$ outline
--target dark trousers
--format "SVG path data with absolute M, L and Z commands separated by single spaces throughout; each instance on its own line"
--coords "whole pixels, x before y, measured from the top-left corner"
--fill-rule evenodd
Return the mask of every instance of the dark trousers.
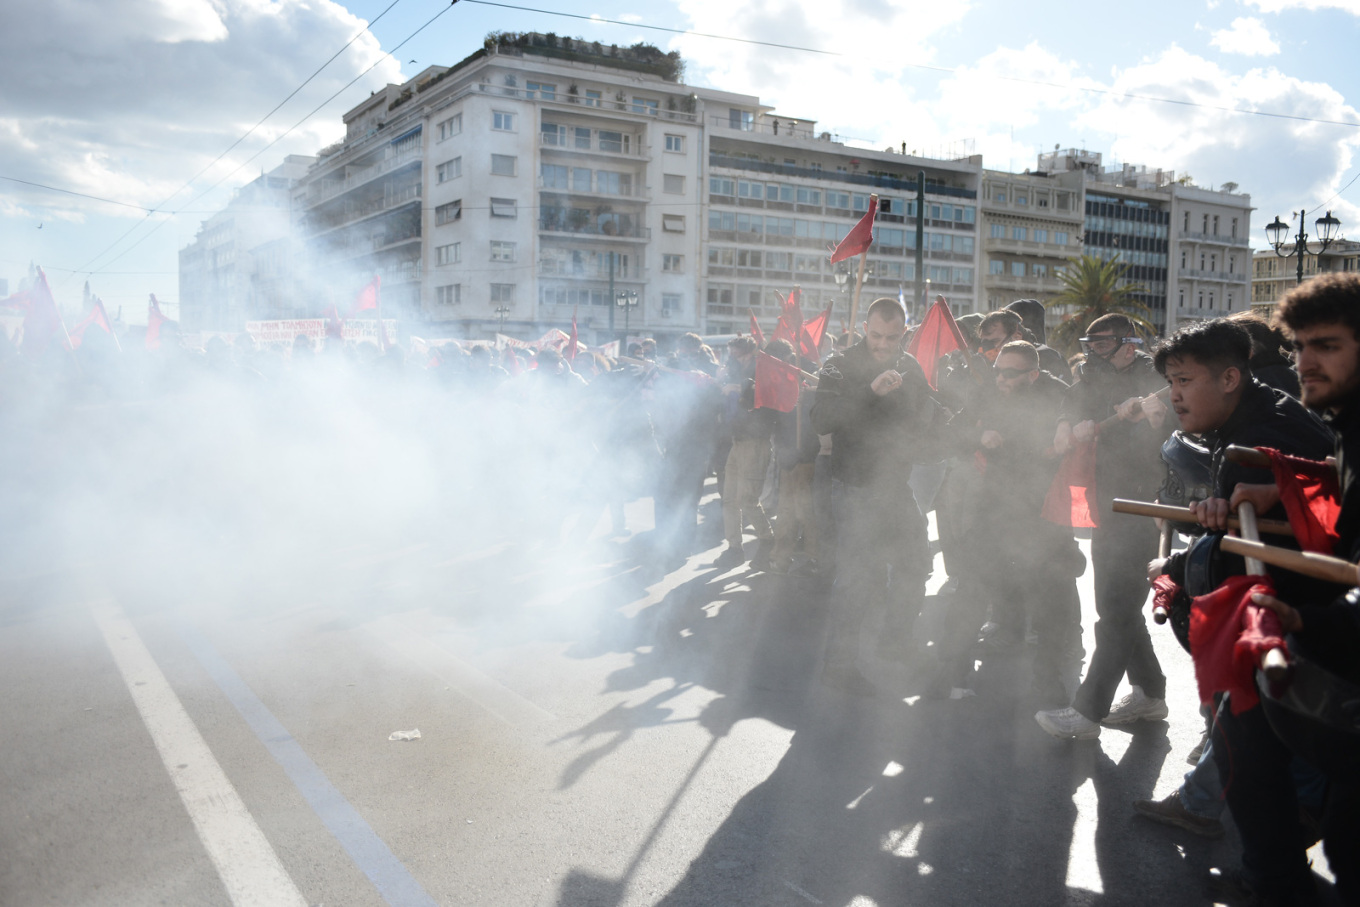
M 1242 862 L 1250 883 L 1264 896 L 1285 900 L 1311 890 L 1311 871 L 1304 851 L 1295 781 L 1291 769 L 1292 753 L 1271 729 L 1260 704 L 1236 716 L 1225 702 L 1218 712 L 1214 729 L 1212 753 L 1225 786 L 1224 795 L 1243 844 Z
M 1089 720 L 1099 722 L 1109 714 L 1116 689 L 1126 672 L 1131 684 L 1139 686 L 1150 698 L 1165 698 L 1166 681 L 1152 646 L 1143 607 L 1150 593 L 1145 573 L 1148 562 L 1157 555 L 1158 538 L 1155 526 L 1145 518 L 1108 512 L 1101 513 L 1102 526 L 1093 531 L 1091 550 L 1095 584 L 1095 600 L 1098 619 L 1095 628 L 1095 647 L 1087 673 L 1075 697 L 1073 707 Z
M 924 599 L 924 587 L 931 568 L 926 525 L 908 485 L 904 482 L 892 489 L 845 486 L 839 534 L 838 567 L 833 594 L 832 626 L 826 653 L 826 669 L 834 674 L 857 668 L 861 633 L 866 621 L 882 615 L 890 628 L 909 628 L 919 615 Z

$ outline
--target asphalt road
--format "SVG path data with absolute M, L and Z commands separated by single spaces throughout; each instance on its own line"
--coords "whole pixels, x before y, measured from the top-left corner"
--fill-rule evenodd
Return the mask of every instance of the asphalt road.
M 807 579 L 712 570 L 720 522 L 712 495 L 703 504 L 708 549 L 668 575 L 647 564 L 648 501 L 629 507 L 633 537 L 605 538 L 603 522 L 586 540 L 551 544 L 478 537 L 471 528 L 459 541 L 393 540 L 301 554 L 286 575 L 258 574 L 226 554 L 211 574 L 169 568 L 174 553 L 149 552 L 141 564 L 8 562 L 0 581 L 0 905 L 33 905 L 646 905 L 1207 904 L 1209 870 L 1236 863 L 1236 834 L 1214 843 L 1134 817 L 1129 802 L 1173 790 L 1201 728 L 1189 662 L 1165 628 L 1153 635 L 1170 682 L 1171 718 L 1077 743 L 1052 740 L 1034 724 L 1023 651 L 986 658 L 976 699 L 953 701 L 921 697 L 911 656 L 871 663 L 871 675 L 894 695 L 855 701 L 815 681 L 829 591 Z M 1093 616 L 1089 572 L 1081 580 L 1088 650 Z M 931 594 L 921 642 L 948 598 Z M 389 734 L 419 729 L 419 740 L 389 740 Z

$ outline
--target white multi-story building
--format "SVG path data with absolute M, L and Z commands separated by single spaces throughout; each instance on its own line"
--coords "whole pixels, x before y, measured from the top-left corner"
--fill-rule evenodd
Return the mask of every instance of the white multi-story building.
M 246 320 L 291 317 L 305 313 L 308 307 L 298 295 L 292 278 L 293 238 L 289 212 L 291 190 L 316 158 L 289 154 L 279 166 L 242 187 L 224 209 L 203 222 L 193 243 L 179 251 L 180 293 L 179 317 L 184 330 L 240 330 Z
M 430 67 L 404 85 L 391 85 L 345 114 L 346 139 L 324 151 L 293 195 L 294 217 L 311 256 L 310 270 L 330 283 L 316 294 L 316 307 L 379 274 L 383 279 L 384 315 L 420 325 L 423 332 L 479 337 L 501 330 L 526 337 L 569 324 L 574 312 L 587 342 L 622 334 L 728 333 L 748 329 L 748 307 L 767 317 L 777 310 L 775 295 L 801 283 L 807 313 L 846 296 L 827 262 L 829 247 L 855 223 L 876 191 L 882 201 L 864 296 L 912 294 L 916 173 L 926 171 L 928 279 L 964 312 L 975 306 L 977 192 L 980 160 L 942 161 L 849 148 L 808 121 L 779 116 L 754 97 L 686 86 L 679 82 L 679 57 L 649 48 L 623 49 L 541 35 L 504 36 L 452 68 Z
M 1080 256 L 1084 224 L 1084 197 L 1082 187 L 1063 186 L 1044 172 L 1017 174 L 986 170 L 982 178 L 980 239 L 984 262 L 980 273 L 981 295 L 987 310 L 1001 309 L 1018 299 L 1030 298 L 1045 302 L 1064 290 L 1059 275 L 1072 258 Z

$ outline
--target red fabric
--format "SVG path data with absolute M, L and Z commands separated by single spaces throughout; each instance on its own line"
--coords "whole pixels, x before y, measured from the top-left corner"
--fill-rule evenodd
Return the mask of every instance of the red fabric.
M 1280 621 L 1273 611 L 1250 603 L 1250 595 L 1257 593 L 1275 595 L 1275 590 L 1269 576 L 1234 576 L 1210 594 L 1193 598 L 1190 619 L 1190 644 L 1201 701 L 1208 704 L 1216 692 L 1229 692 L 1233 714 L 1240 714 L 1260 702 L 1254 682 L 1254 673 L 1263 655 L 1272 648 L 1285 648 Z
M 758 347 L 763 348 L 765 344 L 765 338 L 762 330 L 760 327 L 753 310 L 749 314 L 750 320 L 751 335 L 755 340 Z
M 800 337 L 801 347 L 800 353 L 805 358 L 820 363 L 821 359 L 820 347 L 828 325 L 831 311 L 831 307 L 829 306 L 816 317 L 803 325 Z
M 781 412 L 791 412 L 797 407 L 801 381 L 801 374 L 797 368 L 762 351 L 758 351 L 754 378 L 755 392 L 755 407 L 772 409 Z
M 568 341 L 564 349 L 563 356 L 567 360 L 572 361 L 576 358 L 579 350 L 579 346 L 576 309 L 574 307 L 571 329 Z
M 328 339 L 342 340 L 344 319 L 339 315 L 337 307 L 333 305 L 323 312 L 323 316 L 326 320 L 325 327 L 325 337 Z
M 913 334 L 908 346 L 908 352 L 918 360 L 928 382 L 932 388 L 938 390 L 938 368 L 940 360 L 948 353 L 960 349 L 956 325 L 947 303 L 939 299 L 930 308 L 921 324 Z
M 504 367 L 511 376 L 517 376 L 521 374 L 523 370 L 513 347 L 507 346 L 503 352 Z
M 1099 524 L 1095 477 L 1096 440 L 1088 442 L 1073 442 L 1073 447 L 1064 457 L 1047 494 L 1041 515 L 1048 521 L 1058 525 L 1076 528 L 1096 528 Z
M 1170 576 L 1160 575 L 1154 579 L 1152 584 L 1154 592 L 1152 606 L 1154 611 L 1159 608 L 1169 611 L 1176 596 L 1182 589 Z
M 3 300 L 0 304 L 24 310 L 22 342 L 22 351 L 27 355 L 38 355 L 45 351 L 52 338 L 61 328 L 62 322 L 44 272 L 39 268 L 37 278 L 32 286 Z
M 858 223 L 854 226 L 832 252 L 830 260 L 833 264 L 845 259 L 857 256 L 868 250 L 872 242 L 872 229 L 877 211 L 877 198 L 871 196 L 868 210 Z
M 161 344 L 160 335 L 160 330 L 163 324 L 169 320 L 160 310 L 158 302 L 152 293 L 148 305 L 148 320 L 145 337 L 145 349 L 159 349 Z
M 348 316 L 352 318 L 362 311 L 379 309 L 380 291 L 381 280 L 379 275 L 375 275 L 372 280 L 360 291 Z
M 98 326 L 107 334 L 112 335 L 113 331 L 102 302 L 97 297 L 89 314 L 69 330 L 69 348 L 78 349 L 82 343 L 85 330 L 92 325 Z
M 794 349 L 796 353 L 800 346 L 799 338 L 803 325 L 803 318 L 799 303 L 801 295 L 800 289 L 795 287 L 784 301 L 780 318 L 770 340 L 785 339 Z
M 1339 538 L 1335 525 L 1340 512 L 1340 492 L 1335 469 L 1326 463 L 1283 454 L 1273 448 L 1256 448 L 1270 457 L 1275 480 L 1291 526 L 1302 550 L 1332 555 Z

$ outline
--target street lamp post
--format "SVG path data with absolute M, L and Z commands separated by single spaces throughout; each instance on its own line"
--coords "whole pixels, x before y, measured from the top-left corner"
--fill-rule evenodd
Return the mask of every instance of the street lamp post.
M 1299 231 L 1293 239 L 1293 247 L 1288 251 L 1282 251 L 1287 245 L 1289 226 L 1277 216 L 1265 229 L 1269 240 L 1277 256 L 1284 258 L 1297 255 L 1297 280 L 1300 285 L 1303 281 L 1304 260 L 1308 252 L 1308 236 L 1304 230 L 1305 224 L 1306 210 L 1298 211 Z M 1319 258 L 1319 271 L 1321 267 L 1321 255 L 1336 237 L 1341 222 L 1328 210 L 1325 216 L 1317 219 L 1315 225 L 1320 246 L 1317 253 Z
M 504 304 L 499 304 L 493 311 L 497 314 L 499 321 L 499 332 L 503 334 L 506 318 L 511 309 Z
M 843 261 L 836 264 L 833 277 L 836 284 L 840 290 L 843 300 L 848 299 L 847 292 L 848 294 L 850 275 L 848 265 Z
M 635 291 L 624 291 L 616 294 L 615 299 L 615 305 L 623 309 L 625 321 L 622 343 L 626 343 L 629 330 L 629 318 L 631 310 L 639 304 L 639 294 Z

